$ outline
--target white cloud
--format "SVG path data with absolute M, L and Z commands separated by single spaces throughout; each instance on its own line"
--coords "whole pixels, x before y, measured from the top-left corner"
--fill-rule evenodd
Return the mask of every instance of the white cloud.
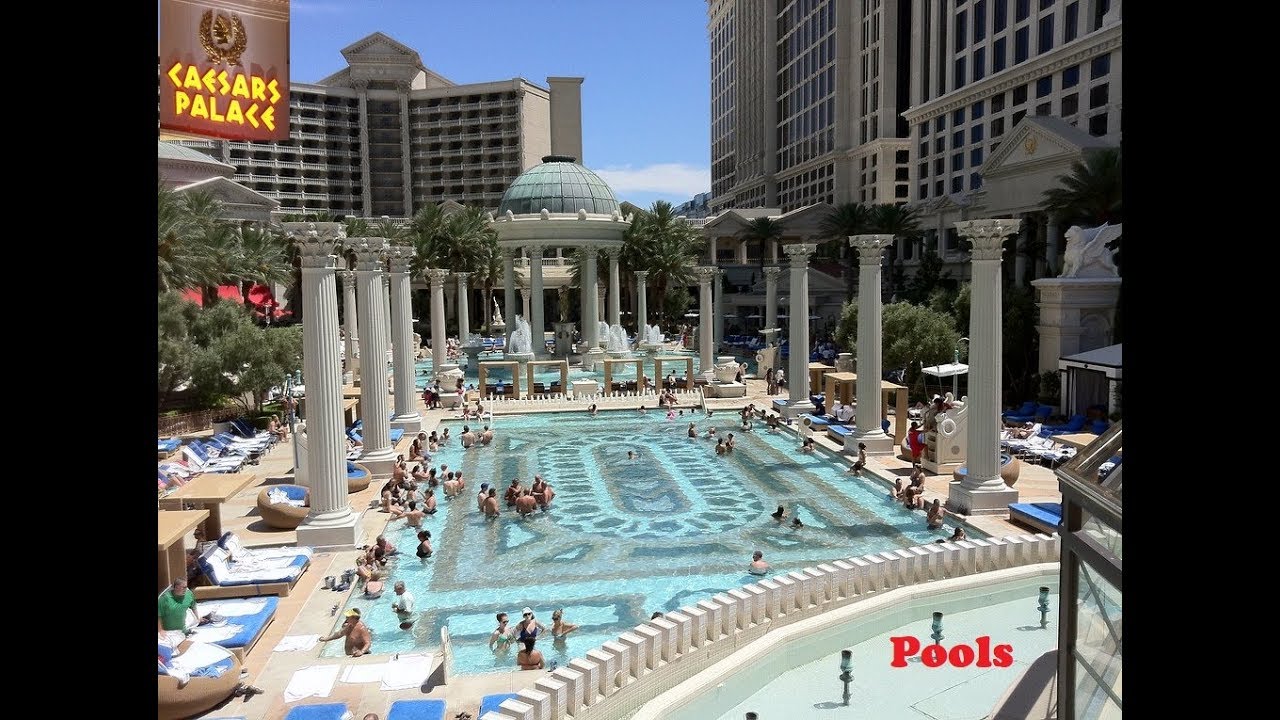
M 596 173 L 609 184 L 616 194 L 620 196 L 633 193 L 645 192 L 676 196 L 687 199 L 695 195 L 709 190 L 711 182 L 709 167 L 696 167 L 680 163 L 661 163 L 642 167 L 625 166 L 596 169 Z

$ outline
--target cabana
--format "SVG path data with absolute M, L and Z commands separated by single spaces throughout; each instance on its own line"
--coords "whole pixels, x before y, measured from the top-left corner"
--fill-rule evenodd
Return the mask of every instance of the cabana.
M 1119 402 L 1117 390 L 1122 381 L 1122 343 L 1059 358 L 1059 371 L 1062 376 L 1061 400 L 1066 415 L 1084 414 L 1089 407 L 1105 404 L 1108 413 L 1118 410 Z
M 512 374 L 512 391 L 513 397 L 517 399 L 521 397 L 520 388 L 520 381 L 519 362 L 512 360 L 505 360 L 503 361 L 483 361 L 479 363 L 478 378 L 480 391 L 483 396 L 487 396 L 487 385 L 486 381 L 488 372 L 490 368 L 509 368 Z
M 654 357 L 655 370 L 655 382 L 660 383 L 664 377 L 663 370 L 663 363 L 673 363 L 677 362 L 684 363 L 686 367 L 685 374 L 685 384 L 684 389 L 688 390 L 692 390 L 694 386 L 693 355 L 681 355 L 677 356 L 658 356 Z
M 907 403 L 907 387 L 882 379 L 880 398 L 880 415 L 882 423 L 888 416 L 888 398 L 891 393 L 895 395 L 894 446 L 900 446 L 905 438 L 908 414 Z M 856 389 L 857 373 L 833 372 L 826 374 L 827 407 L 834 407 L 834 397 L 846 405 L 856 400 Z
M 547 360 L 532 360 L 527 363 L 527 386 L 528 390 L 531 394 L 535 391 L 536 385 L 534 378 L 535 367 L 548 367 L 555 366 L 559 368 L 560 372 L 560 386 L 562 394 L 569 391 L 568 384 L 569 366 L 567 360 L 563 359 L 549 359 Z
M 636 377 L 637 391 L 642 393 L 643 361 L 641 358 L 607 358 L 602 361 L 604 368 L 604 392 L 612 392 L 612 387 L 613 367 L 617 364 L 629 364 L 634 363 L 636 372 Z
M 209 510 L 158 511 L 158 560 L 159 590 L 162 591 L 170 586 L 174 577 L 186 577 L 186 556 L 184 546 L 184 540 L 187 534 L 209 517 Z

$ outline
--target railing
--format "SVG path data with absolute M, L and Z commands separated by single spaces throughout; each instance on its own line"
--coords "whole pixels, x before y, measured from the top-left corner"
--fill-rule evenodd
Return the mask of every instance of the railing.
M 585 403 L 596 404 L 599 409 L 620 408 L 637 409 L 639 403 L 646 399 L 652 400 L 658 397 L 658 393 L 651 389 L 644 391 L 614 391 L 579 395 L 561 392 L 551 393 L 529 393 L 525 398 L 514 398 L 490 394 L 483 396 L 490 412 L 501 411 L 505 413 L 513 413 L 541 409 L 563 409 L 566 404 L 575 409 L 583 409 Z M 704 403 L 700 387 L 693 390 L 675 390 L 676 405 L 702 407 Z M 655 401 L 650 407 L 656 412 L 662 411 Z M 615 378 L 614 382 L 622 382 Z M 504 382 L 505 387 L 511 386 Z
M 884 592 L 939 580 L 1059 561 L 1061 539 L 1056 535 L 1021 535 L 930 544 L 838 560 L 774 576 L 718 594 L 646 622 L 544 676 L 478 720 L 521 718 L 528 720 L 590 720 L 631 715 L 644 704 L 773 630 L 857 602 L 884 596 Z
M 179 436 L 202 431 L 211 428 L 214 416 L 226 413 L 226 410 L 203 410 L 171 416 L 158 416 L 158 435 L 164 437 Z

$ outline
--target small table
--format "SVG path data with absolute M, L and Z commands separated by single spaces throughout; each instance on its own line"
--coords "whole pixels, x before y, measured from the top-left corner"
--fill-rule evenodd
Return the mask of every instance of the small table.
M 350 427 L 355 424 L 357 415 L 357 408 L 360 401 L 358 398 L 350 398 L 344 399 L 342 404 L 345 424 L 346 422 L 346 427 Z
M 204 509 L 187 511 L 158 511 L 158 554 L 159 592 L 169 587 L 174 577 L 186 577 L 186 565 L 183 538 L 198 525 L 209 517 L 209 511 Z
M 1055 442 L 1073 447 L 1080 451 L 1100 437 L 1091 433 L 1077 433 L 1052 436 L 1049 438 Z
M 185 485 L 161 500 L 161 506 L 176 506 L 179 510 L 183 501 L 204 505 L 207 516 L 204 526 L 206 540 L 215 541 L 222 535 L 220 512 L 220 505 L 246 488 L 258 479 L 254 473 L 240 472 L 242 473 L 205 473 L 189 481 Z

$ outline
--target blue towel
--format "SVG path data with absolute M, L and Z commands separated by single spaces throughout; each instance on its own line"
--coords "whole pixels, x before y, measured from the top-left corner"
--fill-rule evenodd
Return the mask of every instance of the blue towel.
M 348 709 L 346 703 L 327 703 L 325 704 L 307 705 L 295 707 L 285 716 L 284 720 L 341 720 L 343 715 Z
M 507 699 L 516 698 L 518 694 L 512 693 L 506 693 L 504 694 L 496 694 L 484 696 L 479 711 L 479 716 L 483 716 L 487 712 L 497 712 L 500 704 Z
M 392 703 L 385 720 L 443 720 L 446 709 L 446 701 L 439 699 L 417 699 L 415 700 L 399 700 Z

